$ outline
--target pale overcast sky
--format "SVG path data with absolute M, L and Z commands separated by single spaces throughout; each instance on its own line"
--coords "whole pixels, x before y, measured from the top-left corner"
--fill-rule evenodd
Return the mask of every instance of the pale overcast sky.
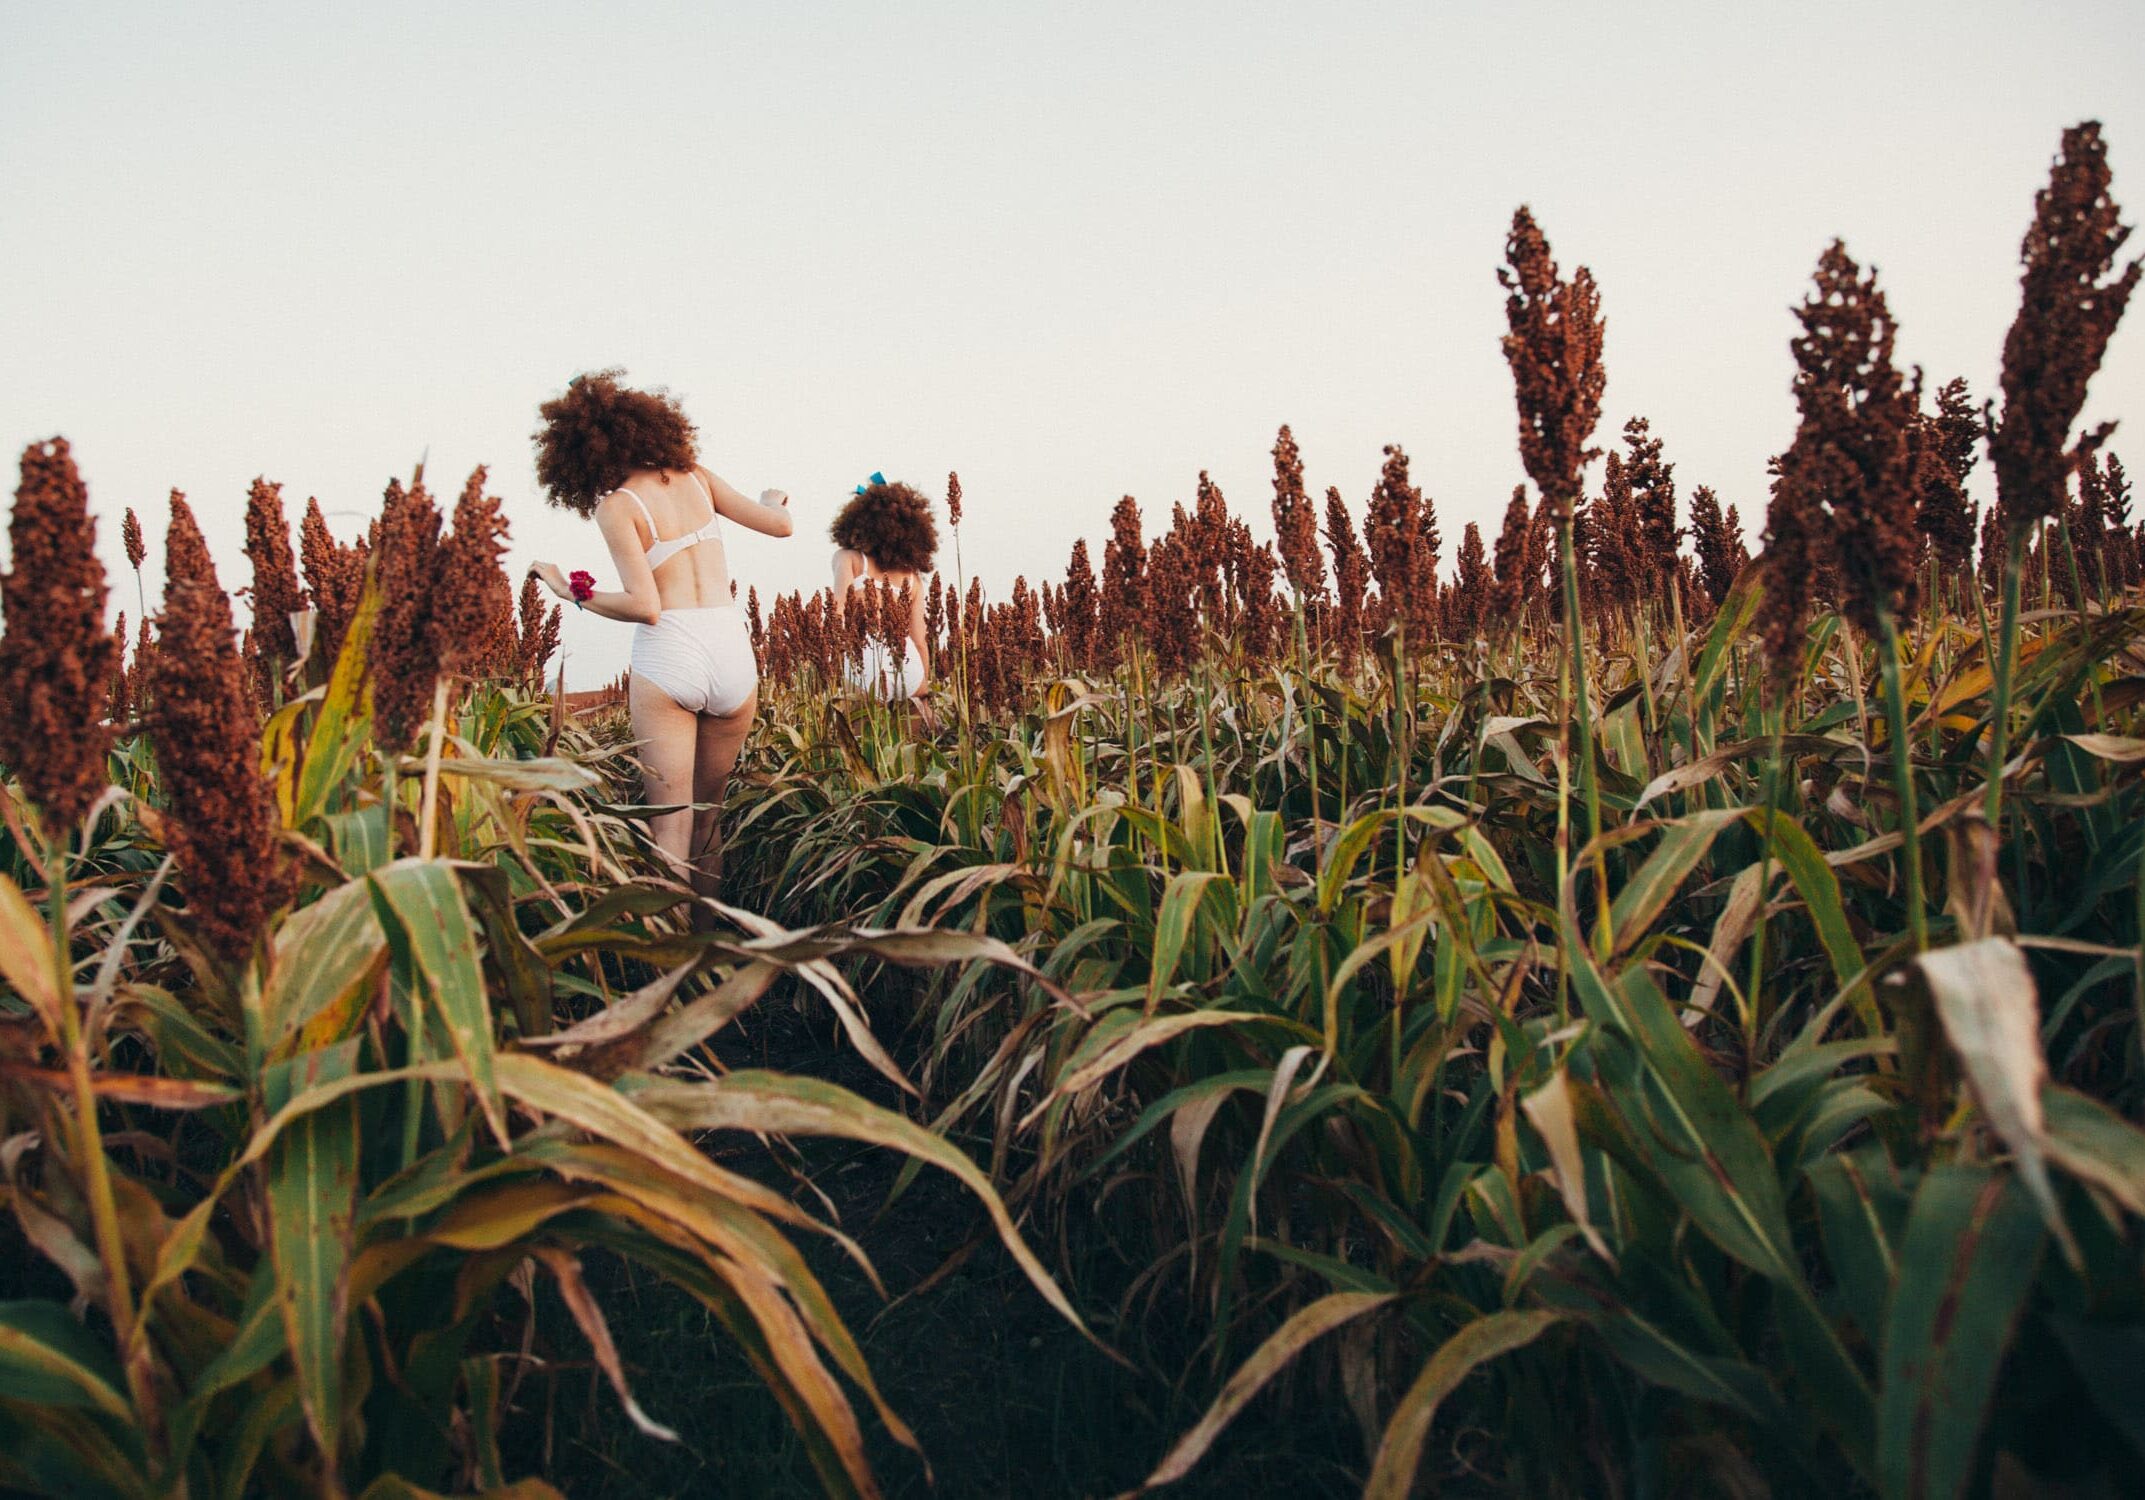
M 119 608 L 134 602 L 118 544 L 121 507 L 141 511 L 159 578 L 166 490 L 190 493 L 231 588 L 243 584 L 242 499 L 254 474 L 283 481 L 294 517 L 317 494 L 347 536 L 422 452 L 446 495 L 481 461 L 509 505 L 516 572 L 533 556 L 608 571 L 595 529 L 542 505 L 531 475 L 535 407 L 578 370 L 614 364 L 685 399 L 712 468 L 750 492 L 775 484 L 795 495 L 797 538 L 731 537 L 735 573 L 768 593 L 826 581 L 825 521 L 851 485 L 876 468 L 938 494 L 955 468 L 967 493 L 966 562 L 996 587 L 1061 570 L 1075 536 L 1097 543 L 1122 492 L 1163 518 L 1206 468 L 1266 535 L 1274 429 L 1293 423 L 1313 482 L 1365 500 L 1386 442 L 1403 442 L 1442 515 L 1448 567 L 1465 521 L 1491 529 L 1520 473 L 1495 271 L 1513 206 L 1531 203 L 1564 266 L 1591 265 L 1608 314 L 1606 438 L 1632 413 L 1651 416 L 1684 489 L 1710 482 L 1759 529 L 1766 461 L 1791 435 L 1789 312 L 1830 237 L 1882 271 L 1909 361 L 1989 390 L 2017 295 L 2017 246 L 2064 126 L 2101 118 L 2128 219 L 2145 219 L 2145 4 L 1931 4 L 1146 4 L 66 5 L 0 0 L 0 443 L 68 435 L 88 478 Z M 2089 412 L 2129 418 L 2114 447 L 2145 452 L 2145 330 L 2120 333 Z M 570 679 L 587 686 L 624 666 L 628 628 L 569 617 Z

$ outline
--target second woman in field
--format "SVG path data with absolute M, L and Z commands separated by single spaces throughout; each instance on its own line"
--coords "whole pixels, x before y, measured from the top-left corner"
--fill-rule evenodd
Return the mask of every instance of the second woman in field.
M 931 652 L 926 624 L 928 583 L 938 536 L 929 500 L 912 487 L 875 473 L 837 513 L 829 529 L 837 548 L 833 560 L 833 598 L 838 617 L 863 642 L 848 658 L 849 686 L 889 702 L 913 700 L 930 725 L 928 706 L 921 696 L 931 678 Z

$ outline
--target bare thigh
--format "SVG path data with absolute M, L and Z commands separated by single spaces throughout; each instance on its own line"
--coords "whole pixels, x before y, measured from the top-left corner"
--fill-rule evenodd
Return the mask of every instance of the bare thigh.
M 651 832 L 658 847 L 684 867 L 689 857 L 694 814 L 688 805 L 694 800 L 694 776 L 699 716 L 680 706 L 660 689 L 637 674 L 630 680 L 629 707 L 632 728 L 643 770 L 643 799 L 650 805 L 679 807 L 677 811 L 663 813 L 650 819 Z
M 728 715 L 699 715 L 693 781 L 693 800 L 703 806 L 694 814 L 691 846 L 697 889 L 712 896 L 719 885 L 723 861 L 720 834 L 721 811 L 728 780 L 756 714 L 757 696 L 756 690 L 739 709 Z

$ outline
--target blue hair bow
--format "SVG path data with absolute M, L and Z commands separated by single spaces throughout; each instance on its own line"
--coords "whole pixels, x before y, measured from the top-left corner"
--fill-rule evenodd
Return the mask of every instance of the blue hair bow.
M 875 470 L 869 477 L 867 484 L 857 485 L 854 490 L 854 495 L 861 496 L 865 494 L 868 486 L 884 486 L 887 482 L 883 474 Z

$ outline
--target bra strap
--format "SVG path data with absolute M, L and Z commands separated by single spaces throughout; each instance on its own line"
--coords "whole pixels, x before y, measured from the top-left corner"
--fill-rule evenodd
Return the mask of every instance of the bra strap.
M 631 498 L 642 513 L 650 532 L 652 546 L 661 540 L 651 513 L 643 500 L 632 489 L 622 486 L 616 491 Z

